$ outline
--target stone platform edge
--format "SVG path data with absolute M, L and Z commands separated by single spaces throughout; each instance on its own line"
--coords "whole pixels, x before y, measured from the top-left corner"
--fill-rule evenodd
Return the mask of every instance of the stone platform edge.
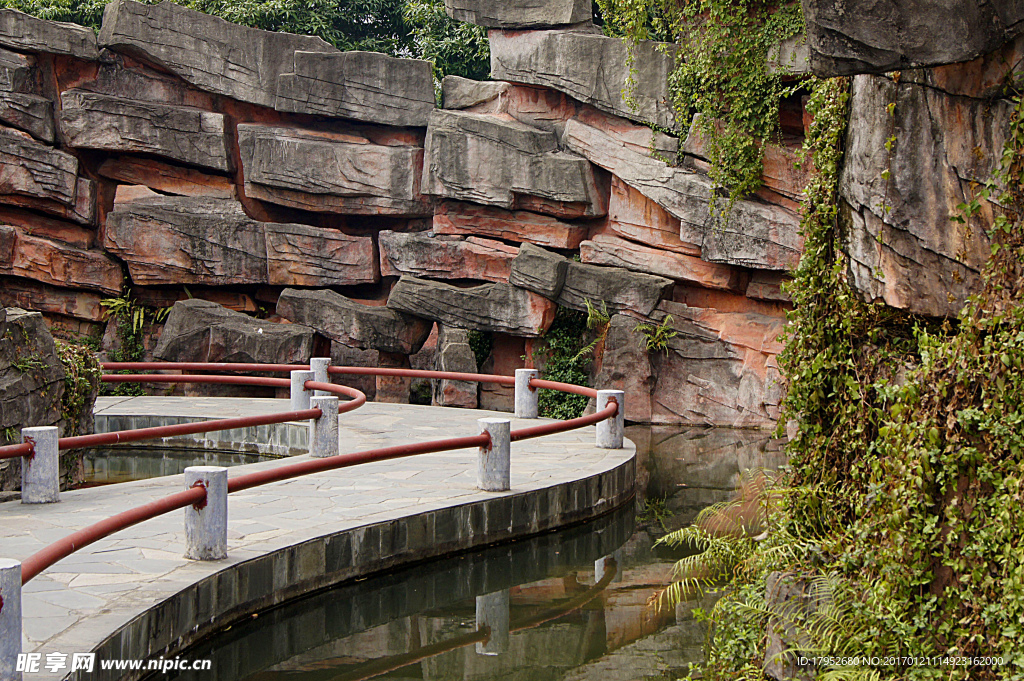
M 260 611 L 339 584 L 412 563 L 517 540 L 597 518 L 625 505 L 634 495 L 636 468 L 635 445 L 627 439 L 623 447 L 634 450 L 627 460 L 609 469 L 585 478 L 526 492 L 497 493 L 485 500 L 414 514 L 321 536 L 238 563 L 207 576 L 143 612 L 114 632 L 94 649 L 98 659 L 172 658 L 199 640 Z M 118 679 L 132 681 L 148 674 L 144 671 L 100 670 L 99 666 L 86 676 L 77 671 L 67 677 L 75 681 Z

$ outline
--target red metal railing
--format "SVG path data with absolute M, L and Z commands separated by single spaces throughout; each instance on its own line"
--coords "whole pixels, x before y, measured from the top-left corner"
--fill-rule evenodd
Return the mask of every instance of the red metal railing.
M 301 476 L 371 462 L 465 448 L 490 446 L 490 435 L 486 432 L 478 435 L 376 449 L 287 464 L 229 479 L 228 493 Z M 138 523 L 190 505 L 204 503 L 207 493 L 204 487 L 193 487 L 121 513 L 82 529 L 46 547 L 28 558 L 22 565 L 22 584 L 26 583 L 45 569 L 78 549 Z M 318 408 L 267 415 L 206 421 L 65 438 L 59 440 L 60 450 L 111 444 L 316 418 L 323 414 Z M 281 372 L 308 369 L 308 365 L 149 362 L 145 363 L 104 363 L 102 368 L 110 370 L 132 370 Z M 166 382 L 211 383 L 281 387 L 290 387 L 290 380 L 266 377 L 148 374 L 106 374 L 101 379 L 106 382 Z M 388 368 L 352 367 L 328 367 L 331 374 L 377 375 L 455 380 L 515 385 L 515 377 L 495 375 Z M 511 431 L 511 441 L 517 441 L 591 425 L 616 414 L 618 405 L 613 402 L 592 415 Z M 306 390 L 321 390 L 354 398 L 338 407 L 340 414 L 365 404 L 366 396 L 358 390 L 329 383 L 305 381 Z M 530 388 L 543 388 L 596 397 L 598 392 L 591 388 L 533 378 L 530 382 Z M 31 443 L 0 448 L 0 458 L 32 455 Z

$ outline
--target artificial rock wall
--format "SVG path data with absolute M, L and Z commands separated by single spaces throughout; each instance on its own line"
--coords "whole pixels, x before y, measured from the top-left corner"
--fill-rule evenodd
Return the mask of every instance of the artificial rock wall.
M 51 326 L 78 333 L 103 332 L 102 300 L 128 288 L 146 305 L 175 307 L 163 328 L 151 328 L 147 346 L 157 359 L 296 362 L 329 350 L 338 363 L 475 369 L 466 330 L 491 332 L 495 347 L 484 369 L 505 374 L 530 362 L 559 305 L 577 309 L 604 302 L 613 318 L 595 365 L 595 385 L 627 389 L 628 419 L 644 422 L 771 426 L 782 391 L 775 359 L 788 302 L 779 285 L 801 255 L 798 204 L 806 176 L 791 165 L 807 124 L 798 98 L 783 105 L 782 142 L 767 149 L 764 189 L 735 205 L 728 220 L 714 219 L 702 141 L 670 110 L 666 85 L 674 54 L 649 43 L 638 46 L 635 107 L 622 100 L 628 73 L 624 43 L 604 36 L 591 24 L 589 0 L 497 2 L 450 0 L 449 14 L 490 28 L 493 82 L 445 78 L 440 109 L 427 62 L 337 50 L 316 38 L 245 28 L 165 2 L 155 6 L 117 0 L 106 7 L 101 33 L 0 9 L 0 302 L 43 312 Z M 509 392 L 444 382 L 434 387 L 434 402 L 462 406 L 511 407 Z M 636 323 L 666 321 L 677 333 L 664 354 L 641 350 Z M 386 379 L 359 387 L 384 400 L 408 400 L 409 382 Z M 651 125 L 680 132 L 684 154 L 675 166 L 680 139 L 652 131 Z

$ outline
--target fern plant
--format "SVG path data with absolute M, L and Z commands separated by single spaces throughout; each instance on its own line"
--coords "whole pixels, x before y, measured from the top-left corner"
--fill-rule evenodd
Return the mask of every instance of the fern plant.
M 634 328 L 634 332 L 641 334 L 640 347 L 650 352 L 655 351 L 667 354 L 669 341 L 678 335 L 678 331 L 672 328 L 671 325 L 673 319 L 672 315 L 666 315 L 660 324 L 656 325 L 649 323 L 638 323 Z

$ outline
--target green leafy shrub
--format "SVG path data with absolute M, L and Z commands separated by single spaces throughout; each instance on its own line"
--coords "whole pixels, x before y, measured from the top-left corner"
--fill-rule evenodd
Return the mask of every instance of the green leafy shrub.
M 544 337 L 544 348 L 539 352 L 544 362 L 543 379 L 585 386 L 589 382 L 588 369 L 592 360 L 590 353 L 581 351 L 587 347 L 587 314 L 561 306 L 552 325 Z M 571 419 L 582 415 L 588 403 L 588 397 L 556 391 L 541 389 L 538 398 L 540 416 L 559 419 Z
M 57 354 L 63 365 L 65 371 L 64 388 L 61 406 L 61 418 L 66 425 L 64 436 L 73 436 L 78 435 L 87 410 L 91 408 L 92 401 L 99 388 L 102 371 L 96 358 L 94 349 L 88 346 L 55 339 Z

